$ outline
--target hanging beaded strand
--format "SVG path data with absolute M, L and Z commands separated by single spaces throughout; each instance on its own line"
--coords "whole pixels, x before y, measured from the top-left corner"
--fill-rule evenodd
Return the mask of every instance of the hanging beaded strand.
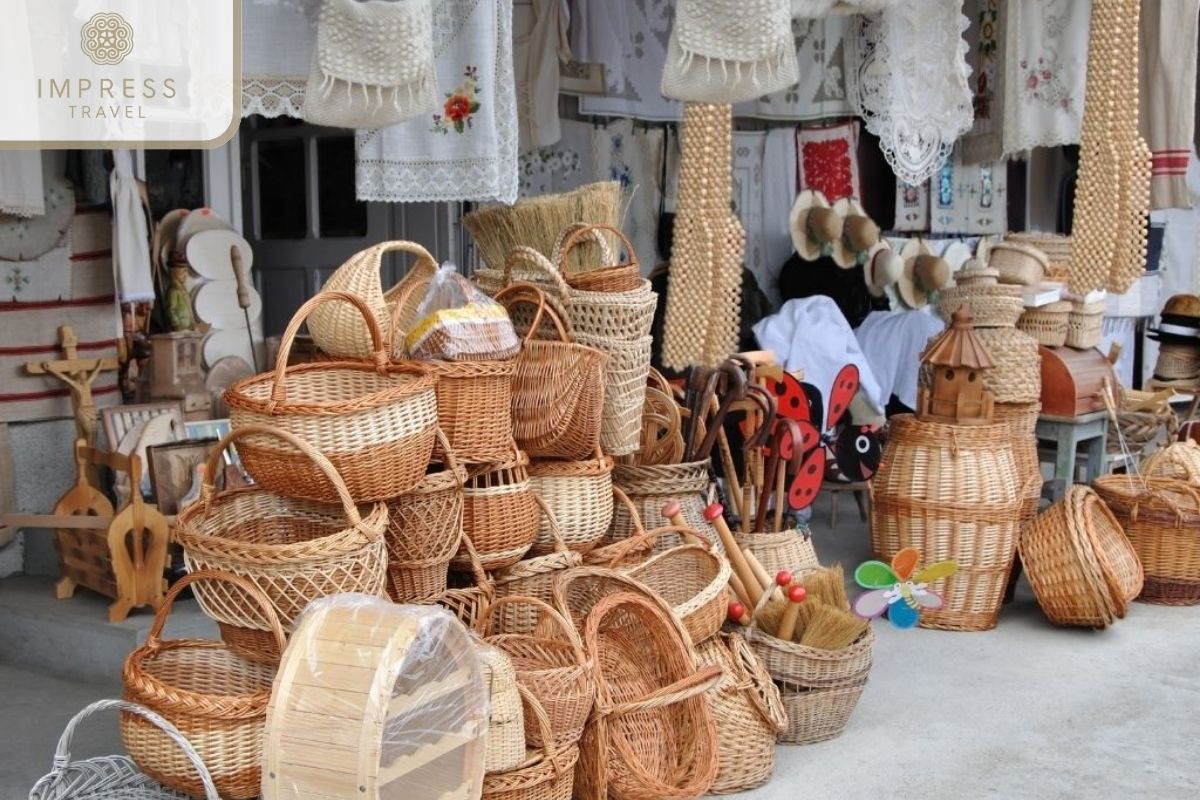
M 1141 0 L 1119 0 L 1121 16 L 1116 28 L 1120 33 L 1119 48 L 1123 54 L 1119 60 L 1130 66 L 1123 72 L 1123 79 L 1119 85 L 1122 95 L 1115 112 L 1119 115 L 1120 140 L 1123 151 L 1121 185 L 1122 230 L 1116 249 L 1106 289 L 1115 293 L 1125 293 L 1145 270 L 1147 229 L 1150 200 L 1151 158 L 1149 149 L 1139 132 L 1139 28 Z

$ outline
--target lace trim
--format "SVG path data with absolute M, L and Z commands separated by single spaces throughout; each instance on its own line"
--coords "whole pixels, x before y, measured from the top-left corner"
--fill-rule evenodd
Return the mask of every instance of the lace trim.
M 969 85 L 968 46 L 963 35 L 969 24 L 958 0 L 933 0 L 927 3 L 906 3 L 891 7 L 876 16 L 864 17 L 862 34 L 857 43 L 861 50 L 856 102 L 868 130 L 880 138 L 880 145 L 894 172 L 904 182 L 915 185 L 928 181 L 948 158 L 958 137 L 970 130 L 973 120 L 972 96 Z
M 241 95 L 242 117 L 258 114 L 268 118 L 274 118 L 282 116 L 301 118 L 307 80 L 306 76 L 249 76 L 243 78 Z
M 1009 3 L 1006 36 L 1008 57 L 1004 65 L 1003 149 L 1006 154 L 1027 151 L 1037 147 L 1051 147 L 1080 143 L 1081 137 L 1091 3 L 1081 3 L 1076 0 L 1039 0 L 1033 4 L 1023 0 Z M 1030 89 L 1027 82 L 1035 67 L 1036 89 Z

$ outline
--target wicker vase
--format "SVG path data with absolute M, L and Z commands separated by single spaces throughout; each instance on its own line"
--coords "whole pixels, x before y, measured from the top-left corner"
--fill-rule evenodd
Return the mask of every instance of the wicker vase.
M 1006 424 L 960 426 L 923 422 L 910 415 L 899 415 L 891 419 L 889 438 L 880 469 L 872 481 L 871 536 L 875 555 L 886 563 L 904 547 L 916 547 L 926 564 L 950 559 L 958 564 L 958 572 L 933 587 L 945 597 L 944 609 L 922 613 L 921 626 L 951 630 L 986 630 L 995 626 L 1014 556 L 1020 525 L 1022 483 L 1012 451 L 1010 427 Z

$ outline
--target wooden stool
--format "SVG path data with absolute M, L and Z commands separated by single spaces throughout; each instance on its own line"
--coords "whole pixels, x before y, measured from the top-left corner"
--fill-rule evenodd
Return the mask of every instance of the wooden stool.
M 1086 453 L 1087 482 L 1105 474 L 1108 422 L 1110 417 L 1105 410 L 1073 417 L 1060 417 L 1048 415 L 1039 415 L 1034 433 L 1039 440 L 1052 442 L 1056 445 L 1054 481 L 1056 488 L 1054 500 L 1060 499 L 1066 488 L 1075 482 L 1077 450 L 1082 444 Z
M 839 499 L 839 495 L 843 492 L 850 492 L 854 498 L 862 522 L 867 522 L 866 502 L 864 496 L 868 490 L 868 484 L 864 481 L 853 482 L 833 481 L 823 481 L 822 489 L 829 491 L 831 504 L 830 517 L 830 526 L 836 529 Z

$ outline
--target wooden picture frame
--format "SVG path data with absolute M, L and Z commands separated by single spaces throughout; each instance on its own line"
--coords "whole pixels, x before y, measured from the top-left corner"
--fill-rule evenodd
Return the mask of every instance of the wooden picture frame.
M 179 435 L 184 434 L 184 411 L 182 402 L 176 400 L 139 404 L 111 406 L 101 409 L 101 420 L 106 442 L 106 449 L 116 451 L 127 433 L 137 424 L 163 414 L 171 414 L 174 420 L 174 426 Z
M 150 477 L 152 497 L 160 512 L 165 515 L 173 515 L 179 512 L 179 503 L 193 487 L 193 478 L 196 466 L 204 462 L 218 443 L 219 439 L 196 439 L 151 446 L 147 450 L 147 467 Z

